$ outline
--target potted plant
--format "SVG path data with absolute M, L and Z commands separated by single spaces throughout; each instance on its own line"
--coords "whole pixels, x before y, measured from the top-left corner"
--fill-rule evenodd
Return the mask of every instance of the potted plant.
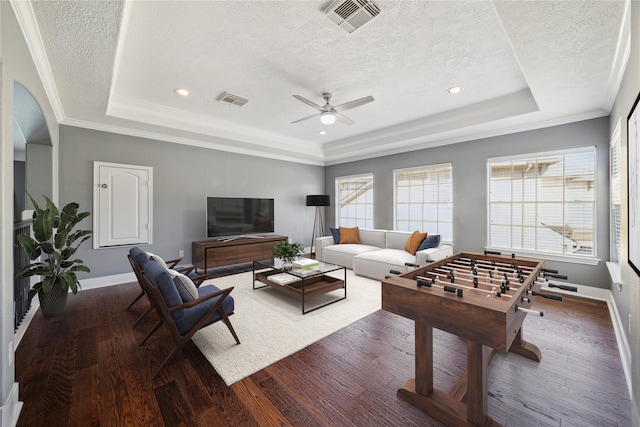
M 34 238 L 28 235 L 17 235 L 18 241 L 32 262 L 24 267 L 18 274 L 23 277 L 40 276 L 42 280 L 32 286 L 28 294 L 27 307 L 29 309 L 33 297 L 38 294 L 42 311 L 45 317 L 51 317 L 61 314 L 64 310 L 69 288 L 75 295 L 80 285 L 77 278 L 76 272 L 90 272 L 89 268 L 84 264 L 82 260 L 73 258 L 79 246 L 92 235 L 92 230 L 74 230 L 75 226 L 82 220 L 90 215 L 89 211 L 78 213 L 79 205 L 73 202 L 68 204 L 60 211 L 52 201 L 45 196 L 46 208 L 42 210 L 34 199 L 27 193 L 34 207 L 33 220 L 33 230 Z M 41 255 L 45 259 L 38 259 Z
M 292 268 L 292 262 L 304 253 L 304 247 L 299 242 L 291 243 L 282 241 L 275 245 L 272 249 L 273 256 L 282 260 L 283 262 L 283 269 L 287 270 Z

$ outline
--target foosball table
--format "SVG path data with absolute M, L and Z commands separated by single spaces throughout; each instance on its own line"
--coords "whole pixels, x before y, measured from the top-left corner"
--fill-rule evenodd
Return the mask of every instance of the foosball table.
M 544 261 L 489 253 L 463 252 L 405 273 L 388 277 L 382 283 L 382 309 L 415 321 L 415 379 L 408 380 L 397 392 L 398 397 L 417 407 L 447 425 L 464 426 L 502 426 L 487 415 L 487 368 L 495 351 L 512 352 L 535 361 L 541 361 L 540 348 L 523 340 L 522 325 L 527 313 L 543 316 L 543 313 L 530 308 L 535 297 L 539 295 L 561 300 L 560 296 L 539 294 L 539 290 L 544 282 Z M 446 393 L 433 388 L 433 328 L 441 329 L 467 340 L 467 369 L 450 392 Z

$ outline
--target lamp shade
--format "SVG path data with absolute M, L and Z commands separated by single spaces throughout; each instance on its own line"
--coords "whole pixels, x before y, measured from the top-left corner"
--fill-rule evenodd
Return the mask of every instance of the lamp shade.
M 307 195 L 306 198 L 306 206 L 330 206 L 330 196 L 328 195 Z

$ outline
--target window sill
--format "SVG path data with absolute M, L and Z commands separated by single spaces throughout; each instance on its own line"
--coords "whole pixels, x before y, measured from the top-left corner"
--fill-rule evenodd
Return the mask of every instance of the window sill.
M 554 261 L 595 266 L 601 261 L 599 258 L 591 257 L 572 256 L 572 255 L 537 252 L 531 251 L 515 250 L 507 248 L 499 248 L 485 247 L 486 250 L 490 250 L 500 252 L 504 254 L 509 254 L 514 253 L 518 256 L 535 258 L 550 261 Z
M 621 269 L 620 264 L 612 262 L 606 262 L 606 265 L 613 284 L 620 286 L 623 284 L 621 274 Z

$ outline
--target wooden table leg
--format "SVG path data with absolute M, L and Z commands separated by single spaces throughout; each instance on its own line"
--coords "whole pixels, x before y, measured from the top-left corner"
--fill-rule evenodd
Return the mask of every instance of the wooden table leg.
M 487 414 L 487 369 L 492 350 L 472 341 L 467 341 L 467 369 L 466 373 L 468 384 L 465 402 L 434 388 L 433 365 L 433 329 L 431 324 L 415 322 L 415 369 L 416 377 L 407 381 L 397 392 L 397 396 L 445 424 L 466 427 L 478 426 L 487 427 L 503 427 L 500 423 L 494 421 Z
M 469 340 L 467 343 L 467 371 L 468 379 L 467 402 L 467 420 L 474 425 L 480 426 L 484 426 L 487 421 L 487 361 L 488 357 L 484 350 L 483 345 Z
M 540 362 L 541 358 L 541 350 L 535 345 L 531 343 L 524 341 L 522 333 L 522 326 L 518 331 L 516 336 L 510 348 L 509 347 L 509 352 L 513 353 L 537 362 Z
M 433 390 L 433 328 L 425 323 L 415 322 L 415 390 L 419 395 L 428 396 Z

